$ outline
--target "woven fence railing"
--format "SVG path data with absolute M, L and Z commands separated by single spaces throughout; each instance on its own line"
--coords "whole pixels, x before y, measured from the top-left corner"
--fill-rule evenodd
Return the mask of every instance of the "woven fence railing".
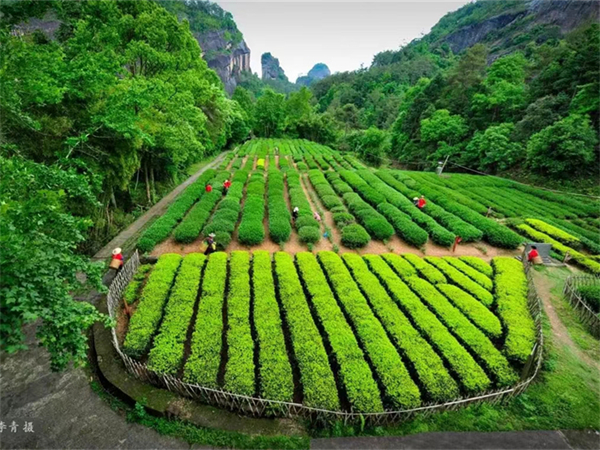
M 426 415 L 445 410 L 454 410 L 467 405 L 481 402 L 496 403 L 505 401 L 523 392 L 535 378 L 541 367 L 543 356 L 543 336 L 541 320 L 541 304 L 527 266 L 525 266 L 529 285 L 528 305 L 536 325 L 536 342 L 527 361 L 522 370 L 520 381 L 516 385 L 509 388 L 488 391 L 474 396 L 461 397 L 445 403 L 426 404 L 420 407 L 411 409 L 376 413 L 363 413 L 343 411 L 334 411 L 316 408 L 296 403 L 292 403 L 247 396 L 185 382 L 174 376 L 158 373 L 149 369 L 145 364 L 130 357 L 121 350 L 116 332 L 112 329 L 112 342 L 129 373 L 141 380 L 213 406 L 256 417 L 269 417 L 306 418 L 317 421 L 342 421 L 346 423 L 359 422 L 367 423 L 374 426 L 404 421 L 416 415 Z M 107 301 L 110 316 L 116 320 L 123 292 L 125 288 L 140 264 L 139 256 L 137 250 L 115 279 L 108 292 Z
M 600 318 L 582 298 L 579 292 L 579 288 L 583 286 L 600 285 L 600 277 L 588 275 L 584 275 L 582 276 L 571 276 L 566 279 L 563 291 L 564 296 L 567 298 L 581 321 L 588 329 L 593 336 L 600 339 Z

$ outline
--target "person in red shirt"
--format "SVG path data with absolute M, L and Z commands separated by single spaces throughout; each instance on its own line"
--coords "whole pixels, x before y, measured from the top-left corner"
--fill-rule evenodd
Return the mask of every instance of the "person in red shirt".
M 223 195 L 226 195 L 231 185 L 231 182 L 228 178 L 223 184 Z
M 423 195 L 422 194 L 417 203 L 417 207 L 420 209 L 421 209 L 426 205 L 426 201 Z
M 212 186 L 209 184 L 207 184 L 205 190 L 208 193 L 212 192 Z
M 529 262 L 533 262 L 534 258 L 538 257 L 539 255 L 536 246 L 532 246 L 531 249 L 528 254 L 528 260 Z
M 119 272 L 122 268 L 124 263 L 124 259 L 122 253 L 122 249 L 117 247 L 112 252 L 112 256 L 111 267 L 115 268 L 116 262 L 115 264 L 115 260 L 118 261 L 118 267 L 116 267 L 117 272 Z

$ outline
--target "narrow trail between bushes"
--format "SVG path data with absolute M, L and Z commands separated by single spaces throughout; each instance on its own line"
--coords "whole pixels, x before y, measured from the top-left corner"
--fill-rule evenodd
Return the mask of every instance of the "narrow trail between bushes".
M 552 299 L 558 297 L 550 291 L 555 287 L 556 283 L 555 279 L 549 276 L 532 269 L 533 278 L 536 289 L 541 300 L 552 330 L 553 339 L 566 347 L 580 359 L 590 366 L 600 371 L 600 362 L 590 357 L 587 353 L 583 352 L 577 344 L 572 339 L 567 328 L 558 315 L 552 303 Z

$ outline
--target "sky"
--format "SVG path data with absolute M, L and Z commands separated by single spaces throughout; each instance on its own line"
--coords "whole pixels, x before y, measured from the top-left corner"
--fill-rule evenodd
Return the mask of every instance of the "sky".
M 426 33 L 447 13 L 455 10 L 470 1 L 390 1 L 382 3 L 373 3 L 346 1 L 308 2 L 276 1 L 266 2 L 217 0 L 218 5 L 231 12 L 251 51 L 251 70 L 261 75 L 260 57 L 263 53 L 269 52 L 278 59 L 290 81 L 295 82 L 297 76 L 305 74 L 319 61 L 327 64 L 332 73 L 358 69 L 362 65 L 369 67 L 374 55 L 385 50 L 395 50 Z

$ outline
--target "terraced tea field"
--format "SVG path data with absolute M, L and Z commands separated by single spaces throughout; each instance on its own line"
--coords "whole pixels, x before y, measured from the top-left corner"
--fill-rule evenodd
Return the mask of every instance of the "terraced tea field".
M 455 254 L 477 256 L 488 259 L 497 255 L 512 255 L 524 241 L 548 242 L 554 245 L 554 256 L 561 259 L 568 253 L 574 262 L 590 272 L 599 273 L 600 235 L 599 202 L 583 197 L 569 196 L 535 188 L 500 178 L 460 174 L 438 176 L 433 173 L 368 168 L 352 156 L 309 141 L 282 139 L 255 139 L 247 142 L 235 151 L 229 153 L 218 168 L 208 170 L 181 194 L 164 215 L 154 222 L 139 239 L 138 249 L 156 256 L 169 252 L 184 254 L 201 251 L 204 238 L 210 233 L 215 233 L 219 250 L 258 250 L 296 252 L 325 250 L 379 254 L 392 251 L 442 256 L 453 254 L 451 250 L 456 238 L 461 238 Z M 425 195 L 427 203 L 422 210 L 414 206 L 413 198 Z M 222 183 L 228 178 L 233 182 L 226 196 L 222 194 Z M 292 220 L 293 207 L 299 207 L 299 219 Z M 205 184 L 211 184 L 213 192 L 205 192 Z M 322 220 L 314 220 L 316 211 Z
M 121 314 L 120 338 L 124 351 L 157 372 L 177 376 L 188 382 L 234 393 L 337 411 L 372 412 L 410 408 L 432 402 L 440 402 L 515 384 L 536 340 L 535 326 L 527 306 L 527 283 L 522 264 L 514 258 L 495 257 L 490 264 L 473 257 L 422 258 L 409 254 L 358 255 L 350 252 L 340 256 L 332 251 L 287 253 L 233 251 L 212 253 L 208 258 L 202 254 L 163 254 L 154 265 L 141 266 L 123 296 L 135 308 L 129 324 Z

